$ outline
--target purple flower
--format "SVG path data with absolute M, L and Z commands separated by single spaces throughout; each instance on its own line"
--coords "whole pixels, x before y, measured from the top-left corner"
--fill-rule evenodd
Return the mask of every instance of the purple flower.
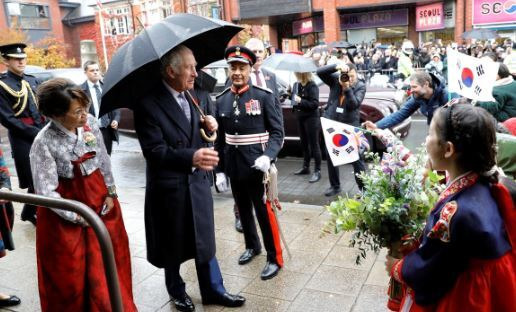
M 388 166 L 384 166 L 383 165 L 382 170 L 385 174 L 392 174 L 393 172 L 393 170 Z

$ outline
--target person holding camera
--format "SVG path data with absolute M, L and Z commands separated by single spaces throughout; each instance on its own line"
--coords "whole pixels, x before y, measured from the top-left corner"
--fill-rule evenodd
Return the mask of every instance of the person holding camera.
M 330 87 L 330 92 L 327 105 L 323 117 L 354 126 L 360 126 L 360 106 L 365 96 L 366 91 L 366 87 L 364 82 L 357 79 L 357 73 L 355 65 L 350 63 L 346 64 L 341 63 L 327 66 L 318 69 L 317 74 L 321 79 L 325 83 Z M 339 168 L 334 166 L 328 154 L 327 161 L 330 186 L 325 193 L 326 196 L 334 196 L 341 192 L 339 172 Z M 359 188 L 363 189 L 363 182 L 357 175 L 365 170 L 364 160 L 360 159 L 352 163 L 354 171 L 355 180 Z
M 321 153 L 319 143 L 320 130 L 319 107 L 319 90 L 310 72 L 303 72 L 305 73 L 296 72 L 295 75 L 297 79 L 293 86 L 292 90 L 291 101 L 296 118 L 298 122 L 301 144 L 303 148 L 303 157 L 304 155 L 303 167 L 295 172 L 296 175 L 305 175 L 310 173 L 310 161 L 312 154 L 315 162 L 314 171 L 308 183 L 313 183 L 318 182 L 321 178 L 320 167 L 321 169 Z

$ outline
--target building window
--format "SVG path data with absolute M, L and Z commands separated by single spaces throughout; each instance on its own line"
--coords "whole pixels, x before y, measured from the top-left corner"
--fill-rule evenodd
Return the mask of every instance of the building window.
M 44 5 L 27 4 L 10 2 L 11 3 L 7 3 L 7 9 L 9 16 L 9 20 L 10 26 L 18 26 L 23 29 L 50 29 L 50 23 L 49 10 L 48 6 Z

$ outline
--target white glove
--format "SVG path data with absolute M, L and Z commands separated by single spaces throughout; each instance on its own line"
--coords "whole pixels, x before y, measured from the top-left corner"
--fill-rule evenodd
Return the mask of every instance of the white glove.
M 254 165 L 251 167 L 266 173 L 267 173 L 270 167 L 270 158 L 264 154 L 256 159 Z
M 216 187 L 218 192 L 223 193 L 228 191 L 229 189 L 229 182 L 225 174 L 225 173 L 220 172 L 222 173 L 216 173 Z

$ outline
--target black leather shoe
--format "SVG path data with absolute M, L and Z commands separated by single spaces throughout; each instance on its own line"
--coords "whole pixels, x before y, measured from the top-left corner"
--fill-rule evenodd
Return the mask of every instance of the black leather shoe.
M 22 212 L 21 216 L 21 220 L 23 221 L 27 221 L 31 222 L 35 227 L 37 222 L 36 220 L 36 216 L 34 215 L 24 215 Z
M 176 309 L 179 311 L 184 311 L 188 312 L 191 311 L 195 311 L 195 306 L 192 301 L 188 294 L 185 293 L 181 296 L 176 298 L 176 297 L 171 296 L 171 297 Z
M 267 280 L 272 278 L 276 276 L 278 273 L 280 269 L 279 265 L 278 265 L 275 263 L 267 261 L 267 262 L 261 274 L 261 279 L 263 280 Z
M 22 302 L 21 301 L 17 296 L 12 295 L 5 299 L 0 299 L 0 307 L 8 307 L 18 305 Z
M 262 252 L 260 251 L 256 251 L 253 249 L 246 249 L 242 254 L 239 259 L 238 263 L 241 265 L 248 263 L 257 255 L 258 255 Z
M 236 217 L 238 218 L 235 218 L 235 230 L 238 232 L 243 233 L 243 230 L 240 218 Z
M 330 187 L 325 191 L 324 195 L 328 197 L 337 195 L 338 194 L 341 192 L 341 188 L 339 187 Z
M 313 183 L 318 182 L 321 178 L 321 174 L 319 170 L 315 171 L 314 172 L 309 180 L 309 183 Z
M 304 167 L 294 172 L 295 175 L 306 175 L 310 173 L 310 171 L 308 167 Z
M 219 305 L 227 307 L 238 307 L 242 306 L 245 302 L 246 300 L 243 296 L 237 295 L 233 295 L 226 292 L 222 295 L 212 298 L 205 300 L 203 300 L 203 304 L 208 305 L 212 304 Z

